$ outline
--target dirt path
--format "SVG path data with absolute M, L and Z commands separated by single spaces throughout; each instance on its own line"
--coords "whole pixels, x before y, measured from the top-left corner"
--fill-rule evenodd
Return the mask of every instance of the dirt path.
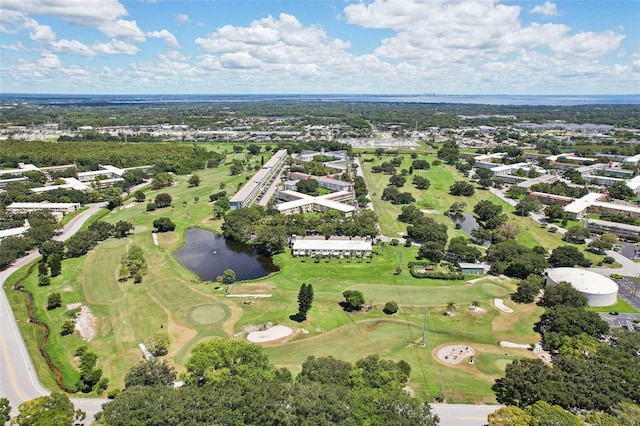
M 243 310 L 239 307 L 233 303 L 226 303 L 226 307 L 227 306 L 231 312 L 229 317 L 222 325 L 222 330 L 230 337 L 234 337 L 234 328 L 235 324 L 239 321 L 243 314 Z

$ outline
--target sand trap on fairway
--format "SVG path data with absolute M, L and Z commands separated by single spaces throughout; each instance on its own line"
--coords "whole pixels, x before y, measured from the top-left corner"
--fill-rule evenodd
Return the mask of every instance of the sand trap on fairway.
M 437 358 L 441 361 L 450 364 L 457 364 L 463 361 L 464 359 L 475 355 L 475 351 L 472 347 L 464 345 L 451 345 L 440 348 L 436 353 Z
M 515 348 L 530 349 L 531 346 L 526 344 L 520 344 L 507 341 L 500 341 L 499 344 L 500 346 L 505 347 Z
M 248 334 L 247 339 L 251 342 L 256 343 L 267 342 L 277 340 L 288 336 L 292 334 L 293 330 L 289 327 L 282 325 L 277 325 L 265 330 L 253 331 Z
M 494 304 L 496 307 L 504 312 L 508 313 L 512 313 L 514 312 L 513 309 L 505 305 L 503 299 L 497 298 L 495 299 L 494 300 Z

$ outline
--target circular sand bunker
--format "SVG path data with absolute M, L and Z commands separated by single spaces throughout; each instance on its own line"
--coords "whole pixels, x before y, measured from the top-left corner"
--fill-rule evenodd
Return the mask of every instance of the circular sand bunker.
M 440 348 L 436 353 L 437 359 L 445 363 L 452 364 L 457 364 L 461 362 L 467 358 L 475 355 L 475 351 L 472 347 L 464 345 L 450 345 Z
M 253 331 L 248 334 L 247 338 L 250 342 L 257 343 L 267 342 L 277 340 L 291 335 L 293 331 L 290 327 L 282 325 L 277 325 L 265 330 Z

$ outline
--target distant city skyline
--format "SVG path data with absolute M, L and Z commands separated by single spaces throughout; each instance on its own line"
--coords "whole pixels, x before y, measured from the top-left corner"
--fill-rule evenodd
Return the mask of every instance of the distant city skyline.
M 640 94 L 640 1 L 595 0 L 591 1 L 399 0 L 337 1 L 238 0 L 202 1 L 128 0 L 2 0 L 0 7 L 0 93 L 131 94 L 330 94 L 519 94 L 542 95 L 565 94 Z

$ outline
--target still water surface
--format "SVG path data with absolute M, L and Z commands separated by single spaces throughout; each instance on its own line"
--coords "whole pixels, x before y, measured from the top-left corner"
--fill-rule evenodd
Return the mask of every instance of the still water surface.
M 186 267 L 192 271 L 203 281 L 216 281 L 217 276 L 222 276 L 225 269 L 235 270 L 237 281 L 254 279 L 266 276 L 270 273 L 278 271 L 278 267 L 274 265 L 271 258 L 258 255 L 252 246 L 231 241 L 226 241 L 224 237 L 199 228 L 188 228 L 185 237 L 185 244 L 175 252 L 176 258 Z

